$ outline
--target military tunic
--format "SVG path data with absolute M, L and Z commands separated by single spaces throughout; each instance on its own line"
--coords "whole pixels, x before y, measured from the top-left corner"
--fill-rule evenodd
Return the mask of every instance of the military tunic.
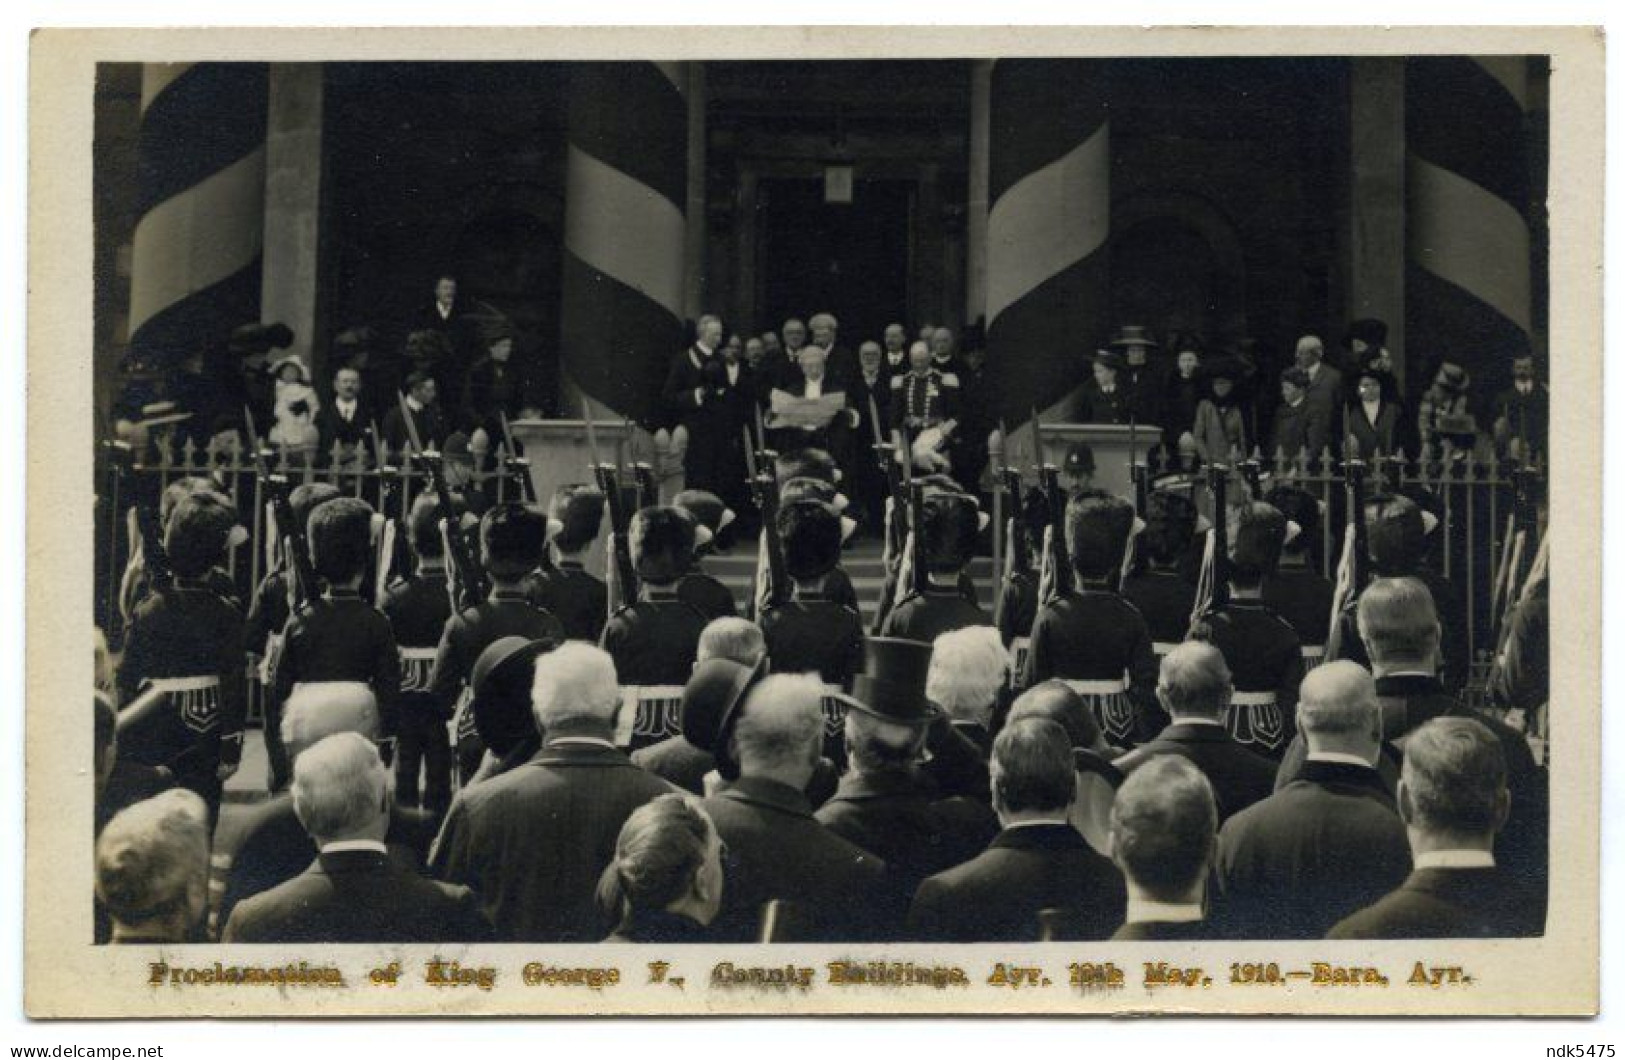
M 396 710 L 401 678 L 400 658 L 389 620 L 352 589 L 330 589 L 328 593 L 288 620 L 282 650 L 274 671 L 272 695 L 278 705 L 284 705 L 296 685 L 303 683 L 348 681 L 368 684 L 376 697 L 384 740 L 393 739 L 397 732 Z
M 1022 686 L 1028 688 L 1054 677 L 1068 682 L 1088 702 L 1108 740 L 1120 746 L 1148 742 L 1167 721 L 1155 697 L 1158 669 L 1151 636 L 1144 617 L 1133 604 L 1105 584 L 1096 584 L 1060 598 L 1041 608 L 1034 623 Z
M 709 620 L 705 614 L 679 597 L 675 587 L 646 585 L 638 602 L 618 610 L 605 627 L 600 646 L 612 656 L 623 690 L 646 689 L 658 694 L 642 697 L 647 701 L 634 711 L 623 708 L 618 742 L 634 750 L 680 733 L 680 696 L 695 663 L 700 635 Z
M 1234 694 L 1227 725 L 1234 740 L 1252 750 L 1279 760 L 1295 732 L 1295 707 L 1304 672 L 1300 638 L 1288 622 L 1259 599 L 1232 599 L 1223 610 L 1203 616 L 1191 628 L 1191 638 L 1210 642 L 1221 651 L 1231 672 Z
M 446 723 L 451 715 L 431 693 L 431 678 L 440 638 L 452 611 L 446 573 L 442 567 L 422 568 L 416 576 L 391 588 L 383 604 L 383 612 L 390 622 L 401 656 L 402 675 L 398 717 L 397 799 L 406 806 L 418 805 L 420 766 L 424 771 L 423 800 L 426 807 L 440 811 L 450 804 L 451 757 Z
M 932 584 L 921 590 L 910 592 L 891 610 L 881 628 L 881 635 L 931 643 L 940 635 L 970 626 L 991 625 L 993 620 L 977 603 L 966 599 L 958 585 L 944 586 Z
M 533 605 L 549 612 L 561 623 L 568 639 L 598 642 L 608 617 L 608 589 L 603 581 L 587 572 L 581 562 L 561 559 L 554 570 L 532 575 L 528 586 L 529 598 Z

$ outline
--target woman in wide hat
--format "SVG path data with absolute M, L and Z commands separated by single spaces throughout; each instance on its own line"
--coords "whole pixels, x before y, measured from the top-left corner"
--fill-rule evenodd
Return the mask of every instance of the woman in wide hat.
M 1397 400 L 1397 385 L 1392 375 L 1373 364 L 1367 364 L 1354 375 L 1354 392 L 1349 397 L 1344 417 L 1346 435 L 1345 452 L 1357 452 L 1361 460 L 1370 461 L 1379 453 L 1393 456 L 1403 444 L 1401 436 L 1402 410 Z

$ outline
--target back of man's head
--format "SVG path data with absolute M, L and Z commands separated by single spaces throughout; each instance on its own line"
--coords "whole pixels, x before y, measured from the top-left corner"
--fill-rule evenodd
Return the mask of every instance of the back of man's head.
M 1012 816 L 1039 814 L 1063 817 L 1073 801 L 1076 789 L 1075 770 L 1071 744 L 1064 729 L 1055 721 L 1033 717 L 1013 721 L 1006 725 L 994 742 L 990 770 L 994 809 L 1006 820 Z
M 1366 511 L 1368 552 L 1377 573 L 1388 576 L 1404 575 L 1414 572 L 1422 561 L 1426 548 L 1426 524 L 1422 508 L 1409 498 L 1402 496 L 1381 496 L 1368 500 Z
M 1111 810 L 1112 856 L 1132 884 L 1158 902 L 1180 902 L 1198 892 L 1210 863 L 1217 824 L 1216 804 L 1208 781 L 1196 766 L 1177 754 L 1154 755 L 1128 777 L 1118 791 Z
M 567 641 L 556 649 L 537 657 L 532 686 L 532 707 L 539 731 L 550 735 L 574 727 L 597 729 L 612 727 L 620 704 L 620 693 L 614 661 L 608 653 L 593 645 L 580 641 Z
M 582 551 L 596 540 L 601 526 L 606 503 L 605 495 L 589 484 L 577 483 L 558 487 L 550 501 L 550 516 L 560 521 L 562 528 L 553 539 L 561 553 L 570 554 Z
M 372 554 L 372 509 L 366 502 L 354 497 L 337 497 L 320 504 L 313 509 L 308 519 L 307 526 L 313 568 L 317 574 L 333 583 L 346 583 L 364 572 Z
M 159 937 L 172 941 L 183 941 L 206 909 L 209 862 L 208 812 L 200 796 L 184 789 L 172 789 L 122 810 L 108 823 L 97 840 L 95 852 L 96 892 L 117 926 L 146 937 Z
M 1061 679 L 1051 679 L 1035 685 L 1023 692 L 1012 705 L 1006 722 L 1012 722 L 1025 718 L 1044 718 L 1055 722 L 1063 728 L 1074 749 L 1092 750 L 1102 743 L 1102 733 L 1096 718 L 1081 696 Z
M 387 831 L 392 780 L 373 743 L 355 733 L 342 733 L 327 737 L 304 751 L 295 761 L 291 789 L 294 810 L 305 830 L 318 843 L 360 838 L 381 840 Z
M 1312 669 L 1301 684 L 1297 714 L 1298 726 L 1305 736 L 1310 754 L 1325 752 L 1349 754 L 1374 763 L 1381 741 L 1381 713 L 1372 676 L 1362 666 L 1347 660 L 1340 660 Z
M 283 707 L 281 734 L 290 758 L 295 759 L 306 749 L 330 736 L 341 733 L 355 733 L 369 740 L 376 740 L 382 730 L 376 696 L 365 682 L 342 682 L 310 682 L 297 684 Z
M 887 721 L 861 710 L 848 710 L 845 721 L 845 736 L 849 762 L 858 773 L 873 773 L 907 768 L 918 760 L 929 731 L 925 726 L 901 724 Z
M 1233 689 L 1232 676 L 1221 652 L 1211 644 L 1199 641 L 1187 641 L 1176 646 L 1162 659 L 1156 695 L 1173 719 L 1192 718 L 1210 721 L 1223 721 L 1228 710 Z
M 1506 786 L 1507 766 L 1501 742 L 1482 723 L 1467 717 L 1440 717 L 1427 722 L 1406 739 L 1399 800 L 1401 813 L 1409 827 L 1437 841 L 1464 843 L 1487 847 L 1503 823 L 1510 802 Z
M 1420 580 L 1411 577 L 1377 578 L 1360 595 L 1357 607 L 1358 630 L 1375 667 L 1393 669 L 1397 664 L 1432 672 L 1439 649 L 1440 628 L 1432 593 Z
M 697 648 L 697 662 L 715 658 L 727 659 L 752 668 L 765 654 L 765 640 L 760 627 L 744 618 L 729 616 L 712 620 L 702 629 Z
M 822 698 L 824 687 L 816 675 L 779 674 L 766 677 L 748 693 L 730 739 L 742 775 L 756 775 L 778 780 L 799 787 L 811 773 L 822 744 L 823 726 Z
M 969 626 L 940 635 L 935 639 L 927 678 L 926 697 L 946 710 L 955 721 L 986 725 L 999 692 L 1006 685 L 1009 659 L 997 629 L 991 626 Z

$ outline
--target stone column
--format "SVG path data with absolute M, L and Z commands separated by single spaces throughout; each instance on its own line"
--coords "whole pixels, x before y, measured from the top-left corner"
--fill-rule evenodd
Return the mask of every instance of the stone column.
M 689 70 L 687 98 L 687 186 L 685 211 L 688 220 L 685 242 L 685 317 L 695 321 L 704 312 L 710 311 L 707 306 L 708 291 L 706 266 L 707 228 L 705 221 L 707 186 L 707 148 L 705 123 L 707 99 L 704 63 L 696 61 L 685 64 Z M 729 320 L 727 327 L 732 331 L 736 325 Z
M 1394 358 L 1397 378 L 1406 379 L 1405 288 L 1405 60 L 1401 57 L 1363 57 L 1350 60 L 1350 206 L 1346 239 L 1348 257 L 1346 306 L 1349 319 L 1376 318 L 1388 324 L 1387 347 Z
M 985 315 L 987 303 L 990 121 L 990 100 L 993 60 L 972 60 L 970 125 L 968 148 L 968 186 L 966 220 L 967 269 L 965 322 L 969 324 Z
M 321 203 L 324 173 L 322 147 L 324 73 L 321 63 L 272 63 L 269 73 L 269 103 L 265 172 L 264 264 L 261 300 L 264 320 L 287 323 L 296 337 L 289 352 L 300 356 L 313 371 L 319 370 L 314 351 L 325 351 L 326 345 L 319 337 Z
M 223 344 L 234 326 L 260 320 L 261 259 L 264 219 L 267 70 L 265 64 L 208 62 L 192 64 L 149 64 L 143 68 L 137 172 L 137 216 L 132 249 L 130 308 L 131 354 L 151 362 L 171 365 L 194 350 Z

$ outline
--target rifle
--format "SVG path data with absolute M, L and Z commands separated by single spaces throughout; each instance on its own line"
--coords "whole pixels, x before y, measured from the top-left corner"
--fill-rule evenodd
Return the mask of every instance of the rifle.
M 612 555 L 606 561 L 613 566 L 610 573 L 615 574 L 619 598 L 619 606 L 612 598 L 610 608 L 635 605 L 638 597 L 637 579 L 630 552 L 628 535 L 631 515 L 627 510 L 617 467 L 609 463 L 601 463 L 594 466 L 595 479 L 599 490 L 604 494 L 609 511 L 613 541 Z
M 906 495 L 903 486 L 903 470 L 899 465 L 896 445 L 886 441 L 881 429 L 878 408 L 871 393 L 868 399 L 872 432 L 874 440 L 871 447 L 892 502 L 892 516 L 887 533 L 886 550 L 893 556 L 900 555 L 906 536 L 903 531 L 902 522 L 903 502 Z
M 636 485 L 637 508 L 641 508 L 654 506 L 659 504 L 658 486 L 654 476 L 652 465 L 647 462 L 640 461 L 632 464 L 632 468 Z
M 1357 458 L 1345 461 L 1345 472 L 1348 506 L 1348 518 L 1353 528 L 1353 556 L 1352 560 L 1353 594 L 1357 595 L 1369 577 L 1369 557 L 1367 541 L 1365 463 Z
M 305 538 L 305 529 L 298 521 L 291 505 L 291 485 L 286 475 L 271 472 L 267 458 L 272 451 L 262 447 L 251 408 L 244 406 L 245 426 L 257 478 L 270 503 L 283 545 L 285 569 L 290 578 L 291 609 L 294 614 L 310 605 L 319 594 L 318 579 L 311 562 L 309 548 Z
M 1060 485 L 1058 468 L 1052 464 L 1044 463 L 1039 469 L 1040 485 L 1046 499 L 1048 520 L 1050 527 L 1050 548 L 1047 558 L 1051 566 L 1052 582 L 1050 600 L 1070 594 L 1073 586 L 1072 575 L 1065 537 L 1066 499 Z
M 504 440 L 504 454 L 503 463 L 505 472 L 510 473 L 517 471 L 520 484 L 521 495 L 527 504 L 534 505 L 539 502 L 529 470 L 530 464 L 528 459 L 519 455 L 507 415 L 504 411 L 499 410 L 499 421 Z
M 1207 483 L 1213 502 L 1212 560 L 1211 569 L 1207 574 L 1210 579 L 1210 598 L 1207 610 L 1211 612 L 1224 609 L 1229 601 L 1228 568 L 1228 496 L 1229 468 L 1222 464 L 1209 464 L 1207 471 Z
M 460 524 L 460 518 L 444 473 L 442 454 L 424 448 L 404 395 L 398 395 L 403 422 L 407 431 L 410 453 L 424 467 L 436 494 L 438 515 L 444 522 L 447 553 L 457 584 L 452 604 L 460 611 L 477 606 L 489 595 L 489 586 L 484 572 L 471 553 Z
M 374 592 L 375 605 L 382 608 L 404 539 L 409 516 L 400 477 L 388 474 L 393 469 L 387 464 L 385 444 L 375 420 L 369 428 L 371 434 L 380 483 L 379 510 L 385 520 L 383 532 L 380 536 L 375 562 L 376 580 Z M 399 514 L 393 517 L 389 514 L 393 503 Z
M 762 469 L 750 445 L 749 430 L 747 425 L 744 429 L 746 445 L 745 454 L 753 503 L 757 506 L 762 522 L 763 546 L 766 562 L 768 587 L 765 598 L 758 601 L 758 614 L 785 601 L 790 596 L 790 585 L 787 574 L 783 546 L 776 523 L 779 506 L 778 488 L 773 474 Z
M 913 545 L 911 557 L 912 589 L 923 594 L 928 585 L 928 578 L 923 559 L 922 531 L 924 520 L 925 487 L 920 481 L 911 481 L 909 485 L 909 526 Z
M 160 590 L 172 585 L 173 577 L 164 546 L 160 516 L 161 492 L 157 487 L 142 491 L 141 484 L 134 476 L 135 450 L 129 443 L 114 440 L 103 443 L 112 469 L 115 504 L 112 533 L 116 542 L 118 532 L 116 502 L 119 495 L 131 496 L 134 515 L 135 540 L 128 566 L 132 569 L 139 555 L 140 571 L 148 592 Z M 140 598 L 133 594 L 138 583 L 127 571 L 124 582 L 128 590 L 121 602 L 128 611 Z

